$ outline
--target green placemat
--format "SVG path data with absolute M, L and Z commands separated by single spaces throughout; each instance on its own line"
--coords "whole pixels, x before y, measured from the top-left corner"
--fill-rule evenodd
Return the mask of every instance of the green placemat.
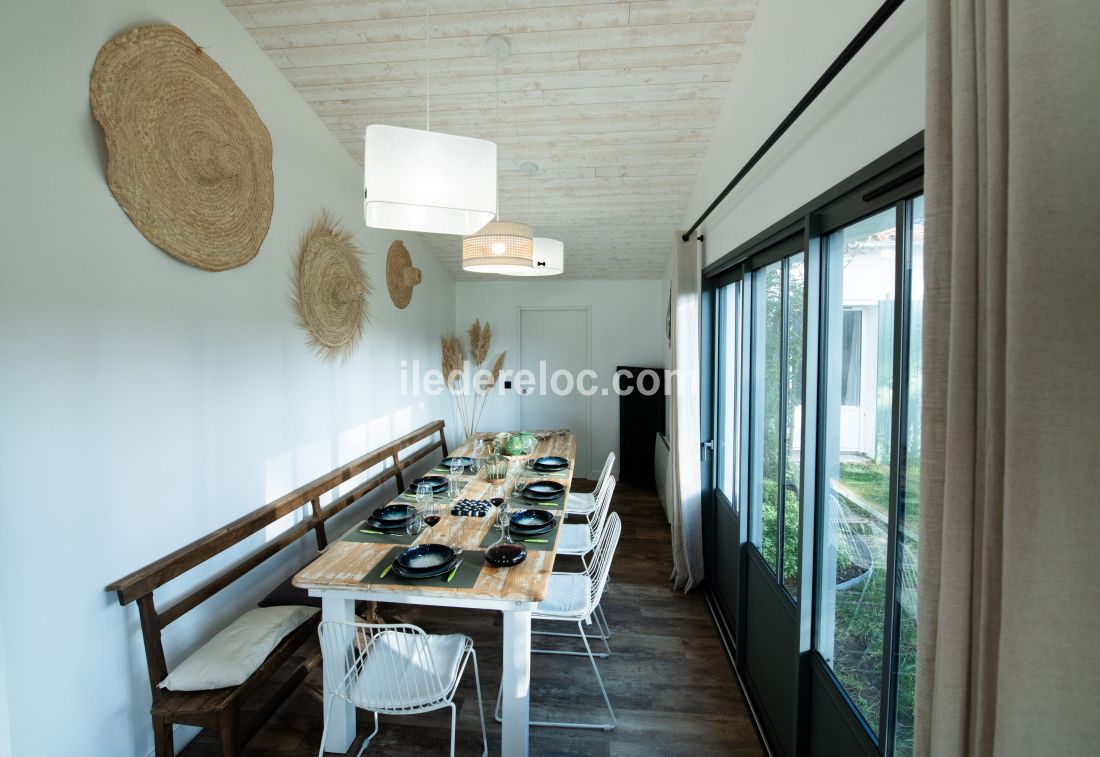
M 446 581 L 447 574 L 433 578 L 419 579 L 406 579 L 389 570 L 384 577 L 381 576 L 405 547 L 395 547 L 368 574 L 361 579 L 361 583 L 376 585 L 389 585 L 409 587 L 422 586 L 443 586 L 456 589 L 468 589 L 474 587 L 484 565 L 484 552 L 465 550 L 461 556 L 462 562 L 450 582 Z
M 557 500 L 547 502 L 541 501 L 537 502 L 525 499 L 521 496 L 514 493 L 509 496 L 508 503 L 511 507 L 519 509 L 530 509 L 534 508 L 541 509 L 560 509 L 565 498 L 565 495 Z
M 374 531 L 367 522 L 363 521 L 342 537 L 339 541 L 345 541 L 363 543 L 378 543 L 404 545 L 411 545 L 418 535 L 410 535 L 403 531 L 383 533 L 363 533 L 362 530 Z
M 560 526 L 561 520 L 556 518 L 554 528 L 544 533 L 533 536 L 528 539 L 522 539 L 513 534 L 513 540 L 522 544 L 529 551 L 548 551 L 552 549 L 557 530 Z M 501 538 L 501 531 L 491 527 L 479 546 L 486 549 Z

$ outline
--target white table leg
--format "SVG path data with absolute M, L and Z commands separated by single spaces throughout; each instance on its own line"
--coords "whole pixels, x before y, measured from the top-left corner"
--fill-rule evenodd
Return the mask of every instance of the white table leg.
M 338 699 L 333 701 L 329 710 L 330 695 L 329 684 L 330 678 L 341 679 L 345 670 L 338 671 L 339 676 L 332 676 L 327 668 L 331 661 L 326 659 L 324 663 L 326 667 L 324 678 L 324 706 L 329 714 L 326 739 L 324 747 L 326 752 L 347 753 L 356 737 L 355 706 Z M 354 622 L 354 600 L 322 595 L 322 621 L 331 621 Z
M 503 616 L 502 732 L 502 754 L 506 757 L 525 757 L 528 753 L 530 686 L 531 611 L 504 611 Z

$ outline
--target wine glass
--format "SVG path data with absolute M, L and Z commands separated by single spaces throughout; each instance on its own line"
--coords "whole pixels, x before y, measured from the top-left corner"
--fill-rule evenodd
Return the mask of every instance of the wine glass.
M 482 457 L 485 451 L 485 439 L 477 438 L 473 444 L 472 454 L 474 458 L 478 458 Z
M 514 489 L 519 496 L 522 496 L 525 489 L 528 483 L 527 475 L 525 469 L 520 469 L 517 473 L 514 479 Z
M 490 492 L 490 504 L 497 508 L 496 517 L 493 528 L 500 529 L 500 513 L 505 510 L 506 503 L 504 496 L 504 489 L 503 484 L 498 484 L 493 486 Z
M 523 437 L 523 450 L 525 455 L 529 457 L 538 445 L 538 439 L 532 434 Z
M 502 505 L 498 507 L 496 527 L 503 531 L 507 534 L 507 529 L 510 524 L 512 513 L 512 509 L 507 501 L 505 500 Z
M 434 526 L 440 522 L 442 509 L 438 502 L 432 501 L 426 507 L 421 510 L 421 516 L 424 522 L 427 526 L 429 530 L 429 542 L 434 542 Z

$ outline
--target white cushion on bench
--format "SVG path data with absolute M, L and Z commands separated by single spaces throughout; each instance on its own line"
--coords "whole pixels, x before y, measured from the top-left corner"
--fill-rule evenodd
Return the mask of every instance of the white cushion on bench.
M 176 691 L 197 691 L 237 686 L 249 678 L 283 639 L 319 611 L 316 607 L 281 606 L 253 610 L 238 618 L 173 669 L 159 687 Z

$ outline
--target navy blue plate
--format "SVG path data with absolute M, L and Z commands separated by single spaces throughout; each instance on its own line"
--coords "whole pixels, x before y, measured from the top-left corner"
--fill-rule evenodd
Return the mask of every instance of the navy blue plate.
M 543 499 L 547 500 L 559 497 L 564 493 L 565 488 L 560 482 L 550 481 L 538 481 L 528 484 L 523 491 L 523 495 L 532 499 Z
M 405 504 L 391 504 L 379 508 L 373 511 L 369 517 L 369 519 L 377 523 L 381 523 L 391 525 L 402 525 L 411 518 L 416 509 L 411 505 Z
M 540 527 L 554 522 L 554 514 L 546 510 L 536 509 L 529 509 L 514 512 L 511 517 L 511 525 L 524 529 Z
M 430 484 L 434 492 L 438 493 L 446 489 L 448 485 L 448 481 L 446 477 L 438 475 L 429 475 L 414 479 L 409 489 L 415 494 L 418 485 L 423 482 Z
M 440 544 L 427 543 L 412 546 L 402 551 L 396 559 L 396 564 L 407 571 L 414 573 L 421 573 L 431 571 L 450 566 L 455 562 L 456 554 L 451 547 Z
M 562 457 L 556 456 L 545 456 L 537 459 L 532 463 L 532 467 L 549 471 L 557 471 L 566 469 L 569 465 L 568 460 Z
M 551 531 L 555 528 L 556 524 L 552 522 L 543 526 L 528 528 L 522 527 L 515 525 L 510 525 L 510 534 L 514 537 L 521 540 L 527 537 L 540 535 Z
M 449 468 L 452 461 L 460 463 L 465 468 L 473 464 L 473 457 L 457 456 L 455 457 L 444 457 L 440 464 L 443 467 Z

